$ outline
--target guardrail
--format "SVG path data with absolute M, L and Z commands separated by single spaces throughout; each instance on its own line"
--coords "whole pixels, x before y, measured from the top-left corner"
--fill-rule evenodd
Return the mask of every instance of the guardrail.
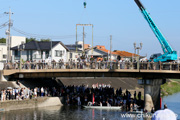
M 139 68 L 137 68 L 137 62 L 60 62 L 44 63 L 40 63 L 26 62 L 21 64 L 19 63 L 5 63 L 4 65 L 4 69 L 40 69 L 131 69 L 138 70 L 136 69 L 145 70 L 170 70 L 179 71 L 180 69 L 180 64 L 178 63 L 168 62 L 170 63 L 162 63 L 144 62 L 140 62 L 139 64 Z

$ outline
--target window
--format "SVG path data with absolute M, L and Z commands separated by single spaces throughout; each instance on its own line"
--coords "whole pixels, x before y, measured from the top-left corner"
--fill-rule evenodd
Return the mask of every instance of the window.
M 62 57 L 62 51 L 60 50 L 55 50 L 55 57 Z
M 34 53 L 34 59 L 38 58 L 37 57 L 36 53 L 35 55 Z
M 14 52 L 15 57 L 14 55 L 14 59 L 16 60 L 19 60 L 20 58 L 20 51 L 16 50 Z M 3 56 L 4 58 L 4 55 Z
M 3 55 L 4 60 L 7 56 L 8 55 L 3 54 Z
M 72 60 L 72 53 L 70 53 L 70 57 Z
M 50 57 L 49 56 L 49 51 L 45 51 L 46 58 Z
M 43 51 L 41 51 L 41 58 L 43 58 Z
M 34 59 L 41 59 L 41 51 L 35 51 L 34 54 Z
M 17 50 L 15 50 L 15 56 L 20 56 L 20 52 Z

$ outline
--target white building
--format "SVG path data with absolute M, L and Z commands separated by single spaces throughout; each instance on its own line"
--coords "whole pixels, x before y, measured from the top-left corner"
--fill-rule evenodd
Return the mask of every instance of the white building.
M 31 41 L 31 42 L 26 43 L 23 45 L 22 43 L 19 47 L 17 46 L 11 48 L 12 52 L 12 62 L 18 62 L 20 60 L 20 56 L 23 61 L 34 61 L 38 62 L 43 60 L 47 61 L 49 60 L 55 60 L 57 63 L 61 58 L 65 62 L 67 61 L 67 57 L 69 49 L 61 42 L 60 41 L 44 42 L 35 41 Z M 52 55 L 52 59 L 51 58 L 51 53 Z M 23 47 L 24 45 L 24 49 Z M 52 49 L 52 53 L 51 51 Z
M 21 44 L 22 42 L 25 43 L 26 43 L 26 37 L 18 36 L 11 36 L 10 40 L 11 40 L 10 44 L 11 42 L 11 47 L 14 47 Z
M 68 61 L 70 59 L 77 61 L 77 59 L 81 57 L 82 56 L 83 48 L 83 42 L 81 41 L 79 41 L 75 44 L 64 45 L 69 49 L 67 56 Z
M 0 43 L 0 60 L 1 62 L 6 61 L 7 55 L 7 48 L 6 43 Z
M 10 47 L 13 47 L 19 45 L 23 42 L 25 43 L 26 39 L 26 37 L 16 36 L 11 36 L 10 39 Z M 0 46 L 0 60 L 1 62 L 5 62 L 7 58 L 7 43 L 6 45 L 7 41 L 6 43 L 1 43 Z M 11 55 L 12 57 L 12 53 L 11 51 Z

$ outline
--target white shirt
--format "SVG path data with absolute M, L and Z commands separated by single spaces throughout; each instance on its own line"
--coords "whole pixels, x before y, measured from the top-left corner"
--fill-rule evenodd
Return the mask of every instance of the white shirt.
M 159 110 L 154 113 L 152 117 L 152 120 L 176 120 L 177 118 L 175 113 L 169 109 L 165 109 L 163 110 Z

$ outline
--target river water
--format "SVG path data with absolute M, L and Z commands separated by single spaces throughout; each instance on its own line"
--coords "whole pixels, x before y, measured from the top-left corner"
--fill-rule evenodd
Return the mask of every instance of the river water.
M 132 117 L 128 117 L 124 118 L 123 115 L 126 115 L 126 113 L 119 110 L 106 110 L 88 109 L 84 109 L 80 107 L 70 106 L 57 106 L 53 107 L 49 107 L 30 109 L 26 109 L 13 111 L 5 112 L 0 112 L 0 120 L 143 120 L 141 117 L 140 119 Z M 173 110 L 179 116 L 178 119 L 180 119 L 180 93 L 175 94 L 170 96 L 164 97 L 162 102 L 167 104 L 169 109 Z M 147 119 L 145 120 L 149 120 L 151 119 Z
M 175 112 L 178 116 L 178 119 L 180 120 L 180 93 L 178 93 L 171 95 L 167 96 L 162 99 L 162 105 L 167 104 L 168 108 Z

